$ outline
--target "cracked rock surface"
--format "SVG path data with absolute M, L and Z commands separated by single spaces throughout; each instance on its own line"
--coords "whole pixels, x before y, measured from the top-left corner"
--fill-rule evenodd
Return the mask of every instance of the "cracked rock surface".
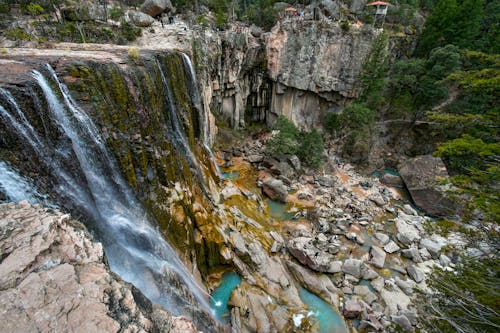
M 195 326 L 185 318 L 173 316 L 144 297 L 140 291 L 111 272 L 105 261 L 102 244 L 94 241 L 83 225 L 69 216 L 25 202 L 0 204 L 0 318 L 3 332 L 153 332 L 157 331 L 182 332 L 196 332 Z

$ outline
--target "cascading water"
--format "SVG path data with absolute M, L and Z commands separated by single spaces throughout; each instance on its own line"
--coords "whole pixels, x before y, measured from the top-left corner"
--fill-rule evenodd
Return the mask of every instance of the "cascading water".
M 9 201 L 18 202 L 22 200 L 26 200 L 31 203 L 42 203 L 45 207 L 56 208 L 50 202 L 46 196 L 39 193 L 33 185 L 33 181 L 26 179 L 20 175 L 6 163 L 0 160 L 0 193 L 3 193 Z
M 184 65 L 188 70 L 190 74 L 188 78 L 190 89 L 191 101 L 192 99 L 195 108 L 199 109 L 200 121 L 202 125 L 203 131 L 203 144 L 210 157 L 212 162 L 215 167 L 218 176 L 221 180 L 223 177 L 222 173 L 217 163 L 214 155 L 210 147 L 209 141 L 210 137 L 209 130 L 209 122 L 206 115 L 205 111 L 203 108 L 203 103 L 201 103 L 201 99 L 197 85 L 196 79 L 196 75 L 192 63 L 190 59 L 186 54 L 182 53 Z
M 43 92 L 51 118 L 56 123 L 59 130 L 70 141 L 72 152 L 78 161 L 78 166 L 84 179 L 78 179 L 78 173 L 63 169 L 65 154 L 55 151 L 45 139 L 39 136 L 27 119 L 13 97 L 7 90 L 1 89 L 2 100 L 6 103 L 0 107 L 0 115 L 31 148 L 52 173 L 52 178 L 57 180 L 60 196 L 82 211 L 87 216 L 93 219 L 104 244 L 107 257 L 112 270 L 141 290 L 149 299 L 163 306 L 175 315 L 184 315 L 192 319 L 207 317 L 210 310 L 207 293 L 200 287 L 169 244 L 164 240 L 160 233 L 150 222 L 147 214 L 135 197 L 118 170 L 116 163 L 106 147 L 100 132 L 85 111 L 79 107 L 71 96 L 67 87 L 61 82 L 52 68 L 47 65 L 48 76 L 34 70 L 32 75 Z M 195 158 L 182 134 L 177 116 L 171 109 L 171 117 L 174 139 L 188 158 L 196 166 Z M 23 188 L 29 188 L 29 181 L 21 182 L 3 161 L 0 166 L 2 184 L 13 181 Z M 204 322 L 199 324 L 206 327 L 211 324 Z M 27 195 L 19 191 L 20 196 Z M 199 304 L 205 312 L 199 310 Z M 58 87 L 55 92 L 52 87 Z M 19 199 L 19 195 L 12 198 Z

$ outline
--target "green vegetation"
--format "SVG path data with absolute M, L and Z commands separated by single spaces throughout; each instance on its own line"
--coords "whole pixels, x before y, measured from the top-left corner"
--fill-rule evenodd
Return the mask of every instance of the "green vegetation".
M 500 285 L 500 259 L 489 259 L 477 260 L 463 257 L 455 271 L 451 272 L 434 269 L 433 278 L 427 280 L 430 288 L 435 292 L 431 294 L 425 294 L 421 305 L 427 315 L 418 317 L 423 325 L 429 332 L 496 332 L 500 329 L 499 292 L 498 285 Z
M 17 29 L 12 29 L 6 30 L 3 34 L 6 38 L 14 40 L 31 40 L 31 38 L 29 34 L 23 29 L 19 29 L 21 28 Z
M 323 152 L 324 149 L 322 137 L 318 131 L 314 129 L 311 132 L 301 131 L 289 120 L 285 116 L 280 116 L 274 125 L 274 130 L 279 132 L 267 143 L 267 152 L 274 156 L 297 155 L 304 164 L 316 169 L 321 165 Z

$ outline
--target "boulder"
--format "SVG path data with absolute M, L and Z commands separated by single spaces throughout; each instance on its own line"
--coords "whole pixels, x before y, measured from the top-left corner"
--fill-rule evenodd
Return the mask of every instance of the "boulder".
M 247 161 L 251 163 L 257 163 L 261 162 L 264 158 L 264 156 L 259 154 L 251 154 L 246 157 Z
M 391 187 L 402 188 L 404 187 L 404 183 L 401 177 L 400 176 L 387 173 L 385 173 L 379 178 L 380 182 L 386 185 Z
M 404 315 L 392 315 L 391 317 L 391 321 L 402 328 L 404 332 L 413 332 L 414 330 L 408 318 Z
M 434 259 L 438 259 L 439 257 L 439 253 L 441 249 L 442 245 L 429 239 L 425 238 L 420 240 L 420 247 L 423 248 L 427 249 L 431 255 Z
M 295 170 L 296 171 L 300 171 L 301 167 L 301 163 L 299 159 L 296 155 L 293 155 L 288 158 L 289 165 L 290 164 Z
M 139 27 L 147 27 L 151 26 L 154 22 L 154 18 L 145 13 L 133 10 L 131 10 L 127 13 L 129 18 L 133 24 Z
M 302 237 L 299 237 L 292 239 L 288 242 L 287 247 L 288 251 L 301 263 L 316 271 L 321 272 L 334 273 L 340 271 L 338 262 L 334 261 L 333 255 L 321 250 L 315 246 L 314 246 L 312 238 Z
M 370 261 L 375 267 L 379 268 L 383 268 L 385 263 L 386 253 L 380 248 L 374 245 L 372 245 L 370 251 L 370 255 L 371 259 Z
M 399 250 L 400 248 L 395 242 L 391 240 L 391 241 L 384 246 L 384 251 L 385 251 L 390 254 L 391 254 Z
M 410 206 L 412 205 L 406 204 L 403 207 L 404 214 L 405 212 L 406 214 L 415 216 L 418 215 L 417 211 L 412 207 Z
M 416 263 L 420 263 L 423 262 L 422 258 L 417 248 L 413 247 L 407 249 L 405 249 L 401 251 L 402 255 L 407 258 L 412 260 Z
M 415 282 L 419 283 L 423 281 L 425 277 L 424 273 L 418 268 L 412 265 L 411 265 L 406 268 L 408 274 Z
M 399 166 L 399 171 L 404 182 L 417 206 L 424 210 L 426 214 L 438 216 L 444 216 L 451 215 L 455 213 L 456 208 L 451 199 L 445 195 L 446 188 L 437 184 L 441 180 L 449 177 L 444 164 L 441 159 L 430 155 L 423 155 L 408 160 Z
M 356 318 L 360 315 L 362 311 L 362 307 L 360 303 L 355 300 L 347 300 L 345 303 L 343 313 L 344 317 L 351 319 Z
M 264 192 L 267 196 L 273 200 L 276 200 L 281 202 L 286 203 L 286 199 L 288 194 L 288 190 L 286 186 L 282 181 L 271 177 L 269 177 L 262 181 L 262 188 Z
M 167 10 L 168 11 L 173 11 L 174 9 L 173 5 L 171 4 L 170 0 L 147 0 L 140 6 L 140 11 L 153 17 L 157 16 L 158 15 Z
M 342 266 L 342 271 L 347 274 L 349 274 L 353 276 L 358 279 L 361 278 L 361 266 L 362 262 L 361 260 L 353 259 L 348 259 L 346 260 L 345 260 Z
M 384 245 L 388 243 L 390 239 L 388 235 L 381 233 L 375 233 L 374 236 L 375 240 L 381 244 Z

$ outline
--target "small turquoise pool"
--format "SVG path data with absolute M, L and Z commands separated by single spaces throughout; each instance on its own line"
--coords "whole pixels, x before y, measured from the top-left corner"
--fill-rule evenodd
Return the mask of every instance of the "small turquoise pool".
M 234 272 L 228 272 L 223 274 L 220 285 L 214 291 L 210 300 L 210 307 L 214 310 L 216 318 L 222 322 L 228 323 L 230 319 L 230 312 L 228 306 L 229 299 L 231 294 L 236 287 L 240 284 L 241 280 L 238 274 Z
M 222 178 L 224 179 L 228 179 L 234 181 L 238 179 L 240 175 L 240 172 L 238 171 L 230 171 L 228 172 L 223 172 L 222 174 Z
M 273 218 L 274 218 L 280 221 L 292 219 L 295 215 L 292 213 L 287 212 L 287 205 L 278 201 L 270 200 L 268 201 L 269 213 Z
M 346 333 L 347 329 L 343 320 L 335 310 L 331 306 L 315 295 L 304 288 L 300 288 L 299 293 L 300 297 L 304 303 L 306 303 L 308 306 L 314 313 L 313 315 L 319 324 L 319 333 Z

